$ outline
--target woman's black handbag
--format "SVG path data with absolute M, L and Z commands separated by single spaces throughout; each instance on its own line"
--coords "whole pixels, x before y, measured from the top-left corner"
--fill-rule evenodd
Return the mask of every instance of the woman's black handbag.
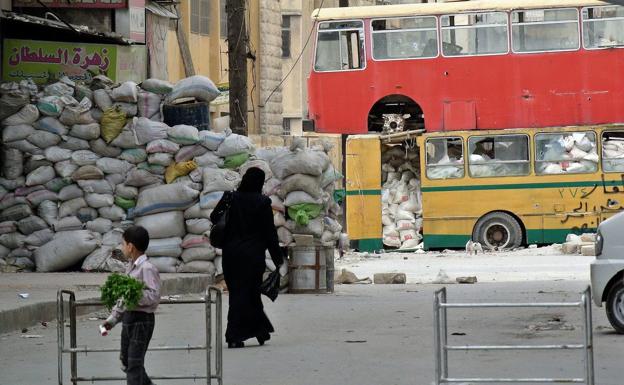
M 274 302 L 277 297 L 279 293 L 280 282 L 280 278 L 279 269 L 277 268 L 271 272 L 265 280 L 261 283 L 260 288 L 261 293 L 265 295 L 269 298 Z
M 229 195 L 224 196 L 225 202 L 225 207 L 217 223 L 211 228 L 209 236 L 210 243 L 213 247 L 222 249 L 224 245 L 225 239 L 226 227 L 228 219 L 230 205 L 232 199 L 229 193 L 225 193 Z

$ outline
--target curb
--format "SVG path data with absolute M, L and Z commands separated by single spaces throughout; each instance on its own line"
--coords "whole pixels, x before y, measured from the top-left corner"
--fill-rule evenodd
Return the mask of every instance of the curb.
M 0 334 L 10 332 L 34 325 L 42 321 L 55 321 L 57 317 L 56 301 L 44 301 L 26 305 L 4 311 L 0 311 Z M 161 296 L 178 294 L 199 293 L 205 291 L 208 286 L 214 283 L 214 277 L 206 275 L 207 276 L 179 277 L 175 277 L 163 279 L 161 289 Z M 77 295 L 77 301 L 86 300 L 99 300 L 99 295 L 91 290 L 81 292 L 90 294 L 84 296 L 80 296 L 81 290 L 74 287 Z M 90 313 L 97 310 L 91 307 L 86 308 L 77 308 L 77 314 L 82 315 Z M 72 289 L 71 285 L 68 289 Z

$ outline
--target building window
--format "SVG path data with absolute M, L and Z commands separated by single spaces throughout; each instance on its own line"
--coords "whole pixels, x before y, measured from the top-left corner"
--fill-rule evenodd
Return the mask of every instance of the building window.
M 209 35 L 210 25 L 210 0 L 191 0 L 191 32 L 200 34 L 205 35 Z
M 442 52 L 444 56 L 463 56 L 504 54 L 508 52 L 508 43 L 507 14 L 500 12 L 492 12 L 489 13 L 446 15 L 441 17 Z
M 556 51 L 577 50 L 580 46 L 580 40 L 578 28 L 578 11 L 575 9 L 551 9 L 549 10 L 537 10 L 515 11 L 511 14 L 512 26 L 512 46 L 514 52 L 522 53 Z
M 427 140 L 426 149 L 427 153 L 426 160 L 426 171 L 428 179 L 455 179 L 464 177 L 463 144 L 461 137 L 450 137 L 448 138 L 433 138 Z
M 291 119 L 289 118 L 283 118 L 283 135 L 290 135 L 291 133 Z
M 226 38 L 228 33 L 227 22 L 226 1 L 228 0 L 220 0 L 220 36 L 225 39 Z
M 291 57 L 291 16 L 283 15 L 282 18 L 282 57 L 287 58 Z

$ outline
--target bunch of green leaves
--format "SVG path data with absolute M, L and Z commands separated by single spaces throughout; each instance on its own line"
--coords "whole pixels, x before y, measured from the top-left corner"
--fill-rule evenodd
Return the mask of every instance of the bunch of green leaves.
M 143 295 L 143 291 L 145 287 L 144 283 L 134 278 L 124 275 L 116 273 L 112 273 L 101 288 L 101 299 L 105 306 L 110 310 L 116 303 L 119 299 L 123 299 L 126 310 L 132 310 L 137 306 Z

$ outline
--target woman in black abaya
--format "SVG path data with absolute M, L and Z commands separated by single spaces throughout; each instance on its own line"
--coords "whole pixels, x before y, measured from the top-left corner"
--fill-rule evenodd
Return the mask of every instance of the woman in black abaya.
M 265 252 L 268 248 L 273 261 L 283 276 L 287 270 L 278 241 L 277 233 L 274 224 L 270 199 L 262 194 L 265 175 L 260 168 L 250 168 L 245 174 L 238 189 L 233 192 L 226 192 L 211 215 L 211 221 L 216 224 L 230 202 L 230 206 L 227 219 L 223 251 L 223 270 L 229 293 L 229 306 L 226 339 L 229 348 L 244 347 L 244 341 L 250 338 L 256 338 L 261 346 L 270 338 L 270 333 L 274 332 L 274 328 L 264 312 L 260 289 L 265 269 Z

